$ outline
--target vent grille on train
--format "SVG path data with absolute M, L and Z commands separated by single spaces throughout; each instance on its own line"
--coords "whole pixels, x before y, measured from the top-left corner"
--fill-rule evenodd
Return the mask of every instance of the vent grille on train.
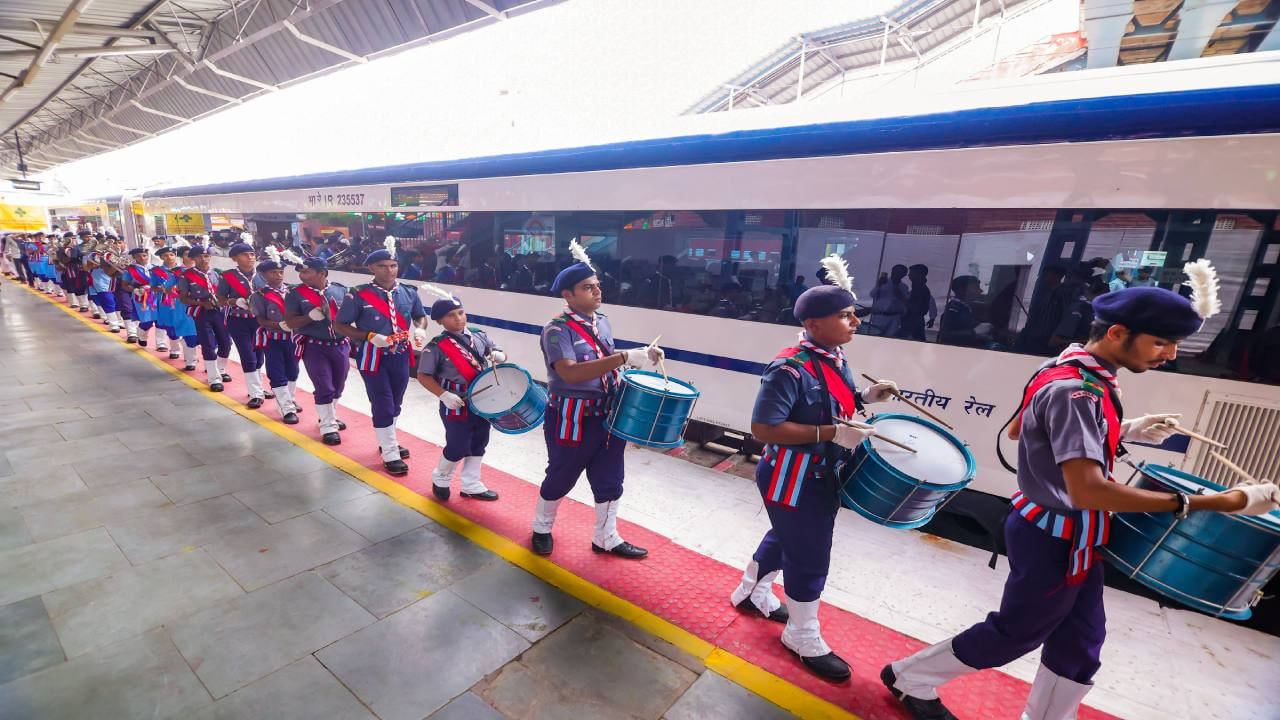
M 1257 479 L 1274 479 L 1280 477 L 1280 404 L 1262 401 L 1244 396 L 1209 392 L 1196 428 L 1199 432 L 1227 445 L 1229 449 L 1219 451 Z M 1192 440 L 1191 445 L 1195 456 L 1188 458 L 1191 473 L 1226 486 L 1238 485 L 1242 480 L 1238 475 L 1213 458 L 1205 444 Z

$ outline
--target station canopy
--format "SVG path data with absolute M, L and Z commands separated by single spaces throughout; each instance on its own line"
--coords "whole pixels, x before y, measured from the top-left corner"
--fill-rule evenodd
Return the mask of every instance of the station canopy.
M 40 173 L 56 166 L 137 143 L 249 99 L 326 72 L 455 35 L 554 4 L 560 0 L 0 0 L 0 165 L 5 173 L 19 172 L 19 142 L 28 172 Z

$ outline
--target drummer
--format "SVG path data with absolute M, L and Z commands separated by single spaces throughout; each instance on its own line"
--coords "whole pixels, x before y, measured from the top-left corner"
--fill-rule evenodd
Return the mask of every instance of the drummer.
M 1154 492 L 1110 481 L 1113 461 L 1124 452 L 1119 442 L 1163 443 L 1177 425 L 1176 414 L 1145 415 L 1123 422 L 1117 374 L 1121 368 L 1140 374 L 1176 359 L 1179 342 L 1196 332 L 1217 309 L 1215 284 L 1206 260 L 1186 266 L 1193 288 L 1193 300 L 1158 287 L 1134 287 L 1098 296 L 1092 303 L 1095 316 L 1086 345 L 1071 344 L 1057 358 L 1043 364 L 1028 385 L 1009 434 L 1018 439 L 1017 491 L 1004 528 L 1010 568 L 999 610 L 963 632 L 882 669 L 881 679 L 915 719 L 955 718 L 938 699 L 937 686 L 975 670 L 1002 666 L 1042 646 L 1041 662 L 1022 716 L 1041 720 L 1073 719 L 1099 668 L 1104 637 L 1103 568 L 1094 549 L 1106 543 L 1111 512 L 1172 512 L 1183 518 L 1188 512 L 1205 510 L 1254 515 L 1276 510 L 1280 492 L 1274 484 L 1264 483 L 1206 495 Z
M 851 419 L 864 404 L 886 401 L 897 388 L 895 383 L 883 380 L 858 393 L 841 347 L 851 341 L 860 322 L 854 313 L 855 298 L 844 261 L 836 255 L 822 260 L 830 283 L 805 290 L 794 304 L 794 315 L 805 327 L 798 344 L 783 349 L 765 370 L 755 402 L 751 426 L 753 436 L 767 444 L 764 457 L 757 466 L 756 481 L 771 523 L 745 570 L 740 584 L 731 595 L 731 602 L 741 610 L 786 624 L 780 641 L 808 670 L 825 679 L 842 682 L 850 677 L 850 666 L 830 649 L 821 636 L 818 611 L 830 564 L 834 525 L 839 504 L 834 467 L 840 448 L 854 449 L 875 430 L 836 423 L 836 418 Z M 780 570 L 784 573 L 786 607 L 773 594 L 772 585 Z
M 608 553 L 629 559 L 641 559 L 648 551 L 625 541 L 618 534 L 616 521 L 619 501 L 623 493 L 625 441 L 610 435 L 603 420 L 619 388 L 623 365 L 655 364 L 665 355 L 660 348 L 650 346 L 616 351 L 608 317 L 598 311 L 603 301 L 601 283 L 584 249 L 573 239 L 570 248 L 576 262 L 557 274 L 550 291 L 564 300 L 568 307 L 542 329 L 541 346 L 548 370 L 548 403 L 543 427 L 549 462 L 540 490 L 532 528 L 531 547 L 536 554 L 549 555 L 553 550 L 552 529 L 559 505 L 585 471 L 595 500 L 595 523 L 591 549 L 597 553 Z
M 443 326 L 444 332 L 429 341 L 418 362 L 418 382 L 439 399 L 439 412 L 445 430 L 446 442 L 441 458 L 432 474 L 434 496 L 443 501 L 448 501 L 454 468 L 461 462 L 461 497 L 494 502 L 499 495 L 485 486 L 480 477 L 484 453 L 490 438 L 490 425 L 488 421 L 469 412 L 464 398 L 471 381 L 487 367 L 505 362 L 506 356 L 482 329 L 467 325 L 467 316 L 460 299 L 428 283 L 421 288 L 435 298 L 430 308 L 430 318 Z

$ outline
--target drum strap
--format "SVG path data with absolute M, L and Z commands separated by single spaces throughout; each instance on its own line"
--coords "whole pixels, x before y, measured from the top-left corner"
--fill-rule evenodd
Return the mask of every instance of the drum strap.
M 613 348 L 605 344 L 598 336 L 595 330 L 595 323 L 584 318 L 577 313 L 567 309 L 561 319 L 589 344 L 596 354 L 598 359 L 602 359 L 613 352 Z M 603 382 L 606 393 L 612 395 L 620 381 L 620 371 L 616 369 L 606 374 L 603 378 Z

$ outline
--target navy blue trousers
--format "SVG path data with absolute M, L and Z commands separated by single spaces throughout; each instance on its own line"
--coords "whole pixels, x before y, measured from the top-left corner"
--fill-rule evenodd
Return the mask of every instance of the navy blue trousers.
M 260 349 L 264 357 L 267 375 L 271 388 L 283 387 L 290 382 L 296 382 L 299 375 L 299 363 L 294 353 L 295 346 L 292 340 L 287 340 L 269 339 L 265 348 Z
M 339 344 L 327 345 L 308 342 L 304 350 L 303 361 L 314 388 L 313 395 L 316 405 L 323 405 L 333 402 L 342 396 L 350 366 L 348 354 L 349 346 L 345 341 Z
M 488 421 L 469 412 L 460 417 L 446 417 L 446 406 L 439 404 L 439 411 L 446 435 L 446 444 L 443 451 L 444 457 L 453 463 L 470 456 L 483 456 L 490 438 L 491 425 Z
M 254 347 L 254 337 L 259 326 L 255 318 L 248 317 L 227 316 L 225 322 L 226 330 L 235 346 L 237 351 L 242 369 L 246 373 L 256 371 L 262 364 L 264 359 L 262 350 Z M 273 382 L 272 387 L 279 387 Z
M 817 601 L 820 597 L 829 573 L 835 518 L 839 509 L 836 478 L 812 472 L 802 485 L 795 509 L 764 503 L 772 528 L 766 532 L 753 556 L 759 567 L 759 577 L 781 569 L 787 596 L 799 602 Z M 756 481 L 763 498 L 767 495 L 773 471 L 771 464 L 762 460 L 757 466 Z
M 605 427 L 603 414 L 582 417 L 582 440 L 577 445 L 561 444 L 557 439 L 559 410 L 549 403 L 543 425 L 548 457 L 548 464 L 539 495 L 546 500 L 557 500 L 570 493 L 585 470 L 596 504 L 619 500 L 623 493 L 625 441 L 612 436 Z
M 207 363 L 219 358 L 228 359 L 232 345 L 222 313 L 216 310 L 202 309 L 199 315 L 195 320 L 196 332 L 202 351 L 202 357 Z
M 1081 585 L 1066 585 L 1070 541 L 1054 537 L 1034 526 L 1014 511 L 1005 520 L 1005 536 L 1009 554 L 1010 571 L 998 611 L 989 614 L 986 619 L 953 638 L 952 647 L 956 657 L 970 667 L 982 669 L 1002 666 L 1042 646 L 1041 663 L 1056 675 L 1083 684 L 1090 683 L 1100 666 L 1100 653 L 1106 636 L 1103 600 L 1103 562 L 1095 562 Z
M 383 354 L 377 373 L 361 372 L 371 407 L 371 414 L 374 428 L 380 428 L 391 426 L 400 413 L 403 399 L 409 380 L 409 352 Z

